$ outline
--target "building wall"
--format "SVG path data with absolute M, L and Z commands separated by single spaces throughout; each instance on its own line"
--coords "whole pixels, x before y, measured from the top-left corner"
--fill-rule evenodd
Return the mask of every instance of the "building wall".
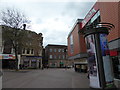
M 68 56 L 73 56 L 77 54 L 79 54 L 80 50 L 79 45 L 79 36 L 78 32 L 79 28 L 79 24 L 77 24 L 74 28 L 73 30 L 68 37 Z M 71 50 L 70 43 L 70 36 L 73 35 L 73 53 L 71 53 L 71 51 L 70 48 Z
M 22 53 L 21 64 L 23 64 L 27 66 L 29 68 L 42 68 L 42 52 L 43 48 L 42 43 L 43 45 L 43 40 L 42 33 L 37 34 L 37 33 L 30 31 L 26 31 L 28 32 L 28 36 L 29 38 L 28 42 L 25 43 L 28 45 L 24 46 L 25 52 L 26 53 Z M 30 53 L 28 54 L 27 53 L 27 49 L 31 50 L 29 51 Z M 31 53 L 31 51 L 32 52 L 33 49 L 33 53 Z
M 21 31 L 24 33 L 26 33 L 24 38 L 21 38 L 21 42 L 20 45 L 17 45 L 21 47 L 18 48 L 18 55 L 22 56 L 20 58 L 19 64 L 26 65 L 29 67 L 32 67 L 32 62 L 34 61 L 36 62 L 36 66 L 34 65 L 35 67 L 39 67 L 40 62 L 41 64 L 42 56 L 42 51 L 43 45 L 42 47 L 43 41 L 42 33 L 36 34 L 38 33 L 28 30 L 23 30 L 23 32 L 21 28 Z M 3 38 L 3 45 L 4 49 L 3 50 L 3 54 L 12 54 L 14 55 L 15 53 L 14 48 L 11 47 L 13 47 L 11 41 L 9 39 L 5 39 Z M 5 26 L 1 26 L 2 28 L 2 30 L 13 30 L 12 28 Z M 9 61 L 11 62 L 12 61 L 14 62 L 15 60 L 2 60 L 6 62 L 4 63 L 9 63 L 9 65 L 10 65 Z M 5 40 L 8 40 L 6 42 Z M 33 49 L 33 54 L 32 52 Z M 28 51 L 29 53 L 26 52 Z M 28 63 L 25 63 L 26 62 Z
M 55 64 L 55 67 L 60 67 L 60 62 L 63 62 L 65 67 L 66 63 L 67 61 L 68 63 L 67 56 L 67 46 L 63 45 L 50 45 L 48 44 L 45 48 L 45 56 L 46 56 L 48 61 L 49 67 L 54 67 L 53 64 Z M 52 56 L 51 58 L 49 57 Z
M 94 16 L 94 13 L 91 14 L 91 11 L 94 7 L 96 10 L 100 10 L 100 14 L 101 22 L 113 23 L 111 24 L 115 25 L 115 28 L 111 30 L 108 36 L 107 35 L 109 47 L 110 51 L 113 50 L 117 51 L 114 53 L 118 53 L 118 55 L 112 56 L 111 55 L 112 64 L 115 64 L 112 66 L 116 68 L 113 69 L 114 73 L 114 78 L 116 78 L 115 75 L 117 76 L 117 79 L 115 79 L 115 84 L 119 89 L 120 87 L 120 81 L 118 77 L 119 76 L 120 76 L 119 68 L 120 62 L 120 43 L 119 45 L 120 41 L 120 1 L 118 2 L 97 2 L 93 7 L 88 13 L 84 20 L 83 21 L 87 20 L 85 21 L 88 21 L 85 23 L 88 24 L 86 23 L 90 21 L 89 20 Z M 83 26 L 85 25 L 83 22 Z M 89 19 L 86 19 L 87 17 Z
M 119 34 L 120 30 L 119 27 L 120 29 L 120 2 L 96 2 L 94 5 L 85 17 L 83 21 L 82 22 L 82 29 L 87 23 L 87 21 L 88 23 L 93 16 L 94 16 L 95 12 L 92 12 L 93 8 L 95 11 L 100 10 L 100 14 L 101 22 L 105 22 L 112 23 L 114 26 L 115 24 L 115 29 L 111 30 L 108 36 L 108 41 L 110 41 L 116 39 L 120 37 L 120 32 Z M 84 23 L 85 20 L 86 23 Z
M 113 24 L 114 26 L 115 24 L 115 29 L 111 30 L 108 36 L 108 41 L 109 41 L 119 38 L 120 36 L 119 31 L 120 33 L 120 28 L 119 30 L 120 24 L 119 19 L 120 17 L 117 15 L 120 15 L 120 6 L 119 8 L 120 2 L 119 3 L 117 2 L 99 2 L 100 13 L 101 17 L 101 22 L 108 22 Z
M 69 57 L 77 55 L 81 53 L 86 53 L 86 46 L 85 42 L 84 37 L 83 35 L 78 33 L 78 32 L 80 28 L 80 24 L 82 23 L 78 22 L 79 23 L 76 23 L 72 31 L 72 33 L 71 31 L 68 37 L 68 55 Z M 71 47 L 70 44 L 71 46 L 70 42 L 70 38 L 71 34 L 73 37 L 73 54 L 71 51 Z
M 80 42 L 80 47 L 79 45 L 80 49 L 80 53 L 86 53 L 86 45 L 84 37 L 82 34 L 79 34 Z

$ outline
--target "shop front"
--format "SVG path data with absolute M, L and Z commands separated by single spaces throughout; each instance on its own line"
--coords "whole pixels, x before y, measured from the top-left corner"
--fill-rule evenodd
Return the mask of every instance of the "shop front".
M 11 54 L 1 54 L 0 57 L 1 55 L 2 64 L 2 68 L 5 69 L 15 69 L 16 62 L 15 57 L 15 55 Z
M 86 62 L 87 63 L 83 62 L 74 62 L 74 68 L 76 72 L 85 73 L 87 73 L 88 67 L 88 63 Z
M 42 64 L 42 57 L 40 56 L 22 56 L 21 61 L 20 63 L 23 68 L 30 69 L 34 69 L 41 68 Z
M 110 55 L 112 62 L 113 67 L 114 77 L 115 85 L 120 88 L 120 38 L 113 40 L 109 42 Z

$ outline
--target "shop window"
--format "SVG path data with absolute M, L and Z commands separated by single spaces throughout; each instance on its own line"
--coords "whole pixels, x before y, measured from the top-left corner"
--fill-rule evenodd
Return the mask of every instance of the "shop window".
M 114 78 L 119 79 L 120 79 L 120 59 L 118 59 L 117 55 L 116 57 L 112 57 L 113 70 L 114 74 Z

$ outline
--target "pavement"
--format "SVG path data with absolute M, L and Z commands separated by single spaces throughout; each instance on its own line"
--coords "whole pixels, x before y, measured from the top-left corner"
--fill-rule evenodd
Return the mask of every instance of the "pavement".
M 3 78 L 2 82 L 3 88 L 89 88 L 89 80 L 87 78 L 87 74 L 83 73 L 79 73 L 74 71 L 74 69 L 52 69 L 48 68 L 50 69 L 46 69 L 42 70 L 41 69 L 31 70 L 33 69 L 29 70 L 21 70 L 17 71 L 13 70 L 3 70 Z

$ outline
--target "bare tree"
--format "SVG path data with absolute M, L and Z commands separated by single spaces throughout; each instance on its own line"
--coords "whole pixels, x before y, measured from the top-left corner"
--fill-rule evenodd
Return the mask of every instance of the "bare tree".
M 2 18 L 1 16 L 2 25 L 4 25 L 9 27 L 12 29 L 8 29 L 8 28 L 4 30 L 3 39 L 7 41 L 10 41 L 12 44 L 12 46 L 15 52 L 16 61 L 16 65 L 14 66 L 16 66 L 16 70 L 18 70 L 18 49 L 23 45 L 22 41 L 23 43 L 23 36 L 25 36 L 25 32 L 22 30 L 21 29 L 23 25 L 26 26 L 26 24 L 30 23 L 30 20 L 27 19 L 24 14 L 19 11 L 16 9 L 6 8 L 8 9 L 6 9 L 1 12 L 1 14 Z

